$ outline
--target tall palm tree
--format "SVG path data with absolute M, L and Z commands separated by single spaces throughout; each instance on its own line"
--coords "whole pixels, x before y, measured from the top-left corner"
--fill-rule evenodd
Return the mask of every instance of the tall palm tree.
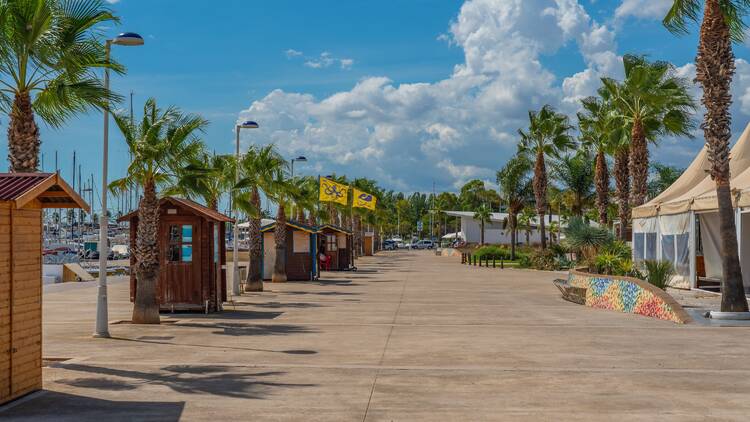
M 691 114 L 696 107 L 689 92 L 687 80 L 675 75 L 673 66 L 667 62 L 660 61 L 650 62 L 642 56 L 625 55 L 623 59 L 625 78 L 623 82 L 618 82 L 610 78 L 602 78 L 603 90 L 607 91 L 617 115 L 630 133 L 630 174 L 632 181 L 630 204 L 633 208 L 646 202 L 649 161 L 648 141 L 655 142 L 664 135 L 691 136 L 692 129 Z
M 523 230 L 525 233 L 526 246 L 530 246 L 530 237 L 532 229 L 533 221 L 535 213 L 533 208 L 527 206 L 523 209 L 518 217 L 518 230 Z
M 496 179 L 500 189 L 500 193 L 502 201 L 506 205 L 508 214 L 508 227 L 511 233 L 511 260 L 515 260 L 516 252 L 518 220 L 518 214 L 523 210 L 525 206 L 533 201 L 533 192 L 532 181 L 529 176 L 532 166 L 531 162 L 526 156 L 520 155 L 516 155 L 508 161 L 502 169 L 497 172 Z
M 537 212 L 540 222 L 541 245 L 544 250 L 547 246 L 544 217 L 547 209 L 547 194 L 548 176 L 546 166 L 546 159 L 559 157 L 560 153 L 574 145 L 573 139 L 568 132 L 572 129 L 567 116 L 556 112 L 552 106 L 546 104 L 540 111 L 529 111 L 529 126 L 527 131 L 518 130 L 521 140 L 518 146 L 520 153 L 535 161 L 533 185 Z
M 648 184 L 649 199 L 655 197 L 665 190 L 675 182 L 685 170 L 685 169 L 659 163 L 652 163 L 651 166 L 654 172 L 653 176 Z
M 688 31 L 688 22 L 698 22 L 701 4 L 704 5 L 696 63 L 696 81 L 701 84 L 703 91 L 702 103 L 706 110 L 701 128 L 703 129 L 711 164 L 710 173 L 716 185 L 722 243 L 722 260 L 723 278 L 721 311 L 744 312 L 749 310 L 745 294 L 739 258 L 734 214 L 731 199 L 729 161 L 729 143 L 731 135 L 731 117 L 730 113 L 731 97 L 730 87 L 735 68 L 735 62 L 731 42 L 743 42 L 745 34 L 746 26 L 743 19 L 750 10 L 750 0 L 675 0 L 664 20 L 666 28 L 681 35 Z
M 474 219 L 480 221 L 480 245 L 485 245 L 485 223 L 489 221 L 492 213 L 490 208 L 486 205 L 482 204 L 475 210 L 474 215 Z
M 589 97 L 581 101 L 583 110 L 577 114 L 579 123 L 580 141 L 585 148 L 595 154 L 595 174 L 596 202 L 599 223 L 605 227 L 608 223 L 607 209 L 609 205 L 610 185 L 610 175 L 606 156 L 614 152 L 613 143 L 614 132 L 619 123 L 612 112 L 611 106 L 600 98 L 594 97 Z
M 139 324 L 159 324 L 159 305 L 157 301 L 156 290 L 159 271 L 159 242 L 158 238 L 159 216 L 159 188 L 167 187 L 175 183 L 179 170 L 198 154 L 202 149 L 204 144 L 195 136 L 206 127 L 207 121 L 199 116 L 182 114 L 177 108 L 160 109 L 154 99 L 148 99 L 144 106 L 144 116 L 140 123 L 131 123 L 130 117 L 118 113 L 113 117 L 123 135 L 133 159 L 128 167 L 126 176 L 111 183 L 109 188 L 115 192 L 125 192 L 129 188 L 137 186 L 142 188 L 143 196 L 138 207 L 138 223 L 134 253 L 136 260 L 135 270 L 138 286 L 134 303 L 132 322 Z
M 260 192 L 263 191 L 268 198 L 273 188 L 273 176 L 287 164 L 273 144 L 266 146 L 251 146 L 247 152 L 240 160 L 240 170 L 242 178 L 233 191 L 235 203 L 248 215 L 249 257 L 249 266 L 244 291 L 249 292 L 263 291 L 263 277 L 261 271 L 263 260 L 261 225 L 262 208 Z
M 274 172 L 268 193 L 277 205 L 277 211 L 274 234 L 275 248 L 275 258 L 274 267 L 272 275 L 272 282 L 287 282 L 287 277 L 286 269 L 287 261 L 287 257 L 286 253 L 287 249 L 287 208 L 299 199 L 299 191 L 293 181 L 288 177 L 287 170 L 287 165 L 285 161 L 283 167 Z
M 32 172 L 37 170 L 40 145 L 39 130 L 35 118 L 35 114 L 52 127 L 59 127 L 72 116 L 93 109 L 103 110 L 111 102 L 117 102 L 122 98 L 105 88 L 94 71 L 101 68 L 108 67 L 118 72 L 124 72 L 123 67 L 113 61 L 107 62 L 104 46 L 97 26 L 119 21 L 101 0 L 0 0 L 0 110 L 9 114 L 8 139 L 10 172 Z
M 563 157 L 557 160 L 552 172 L 553 177 L 562 184 L 567 201 L 574 216 L 582 217 L 584 208 L 590 202 L 594 192 L 594 175 L 595 171 L 593 162 L 586 152 L 583 151 L 576 154 Z
M 190 160 L 189 164 L 179 171 L 177 184 L 168 193 L 181 195 L 191 198 L 200 198 L 208 208 L 216 211 L 222 195 L 230 190 L 235 182 L 235 175 L 236 161 L 234 155 L 229 154 L 221 155 L 211 154 L 204 150 Z

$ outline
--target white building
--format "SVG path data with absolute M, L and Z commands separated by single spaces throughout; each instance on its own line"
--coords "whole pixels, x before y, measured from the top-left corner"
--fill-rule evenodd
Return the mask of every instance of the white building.
M 489 221 L 485 223 L 485 230 L 484 239 L 486 244 L 498 244 L 511 245 L 511 232 L 508 228 L 508 213 L 492 213 Z M 470 211 L 445 211 L 446 215 L 460 218 L 461 224 L 461 232 L 464 240 L 468 243 L 479 243 L 481 239 L 481 225 L 480 221 L 474 218 L 475 213 Z M 541 241 L 541 236 L 538 228 L 539 224 L 538 215 L 531 220 L 532 228 L 529 239 L 531 244 L 539 244 Z M 552 222 L 558 222 L 558 227 L 565 227 L 559 226 L 560 218 L 558 215 L 545 215 L 545 226 L 547 238 L 549 241 L 550 233 L 550 226 Z M 526 244 L 526 232 L 518 229 L 517 244 Z

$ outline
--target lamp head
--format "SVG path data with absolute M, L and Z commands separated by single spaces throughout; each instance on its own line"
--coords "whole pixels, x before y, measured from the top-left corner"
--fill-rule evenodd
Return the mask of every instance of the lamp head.
M 306 162 L 307 160 L 308 159 L 304 156 L 298 156 L 298 157 L 294 159 L 294 161 L 301 162 Z
M 237 126 L 244 129 L 252 129 L 259 128 L 259 126 L 257 122 L 253 121 L 246 121 L 242 123 Z
M 112 40 L 112 43 L 116 45 L 129 46 L 139 46 L 144 44 L 144 40 L 139 34 L 131 32 L 126 32 L 120 34 Z

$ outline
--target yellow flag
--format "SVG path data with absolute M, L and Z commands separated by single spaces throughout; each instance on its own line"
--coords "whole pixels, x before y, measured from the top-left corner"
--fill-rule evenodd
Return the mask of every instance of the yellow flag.
M 377 198 L 373 195 L 359 190 L 353 187 L 353 207 L 366 208 L 371 210 L 375 210 L 376 206 Z
M 347 185 L 341 184 L 329 179 L 320 177 L 319 200 L 323 202 L 334 202 L 347 205 L 348 201 L 348 191 L 349 187 Z

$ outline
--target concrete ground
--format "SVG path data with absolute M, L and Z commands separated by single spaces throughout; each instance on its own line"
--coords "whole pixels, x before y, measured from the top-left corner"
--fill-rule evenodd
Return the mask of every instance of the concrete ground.
M 266 284 L 267 292 L 242 296 L 226 313 L 210 315 L 192 314 L 164 315 L 162 326 L 111 325 L 112 339 L 92 339 L 96 288 L 93 282 L 46 286 L 44 301 L 44 355 L 51 362 L 44 372 L 46 392 L 21 401 L 0 412 L 0 420 L 49 421 L 187 420 L 324 421 L 466 421 L 494 420 L 533 421 L 652 421 L 747 421 L 750 414 L 750 338 L 746 328 L 724 328 L 674 324 L 638 316 L 587 308 L 563 301 L 551 282 L 558 274 L 519 270 L 475 268 L 459 265 L 460 258 L 436 257 L 428 252 L 398 251 L 360 260 L 357 273 L 327 273 L 321 282 Z M 111 320 L 128 320 L 130 311 L 125 280 L 112 283 L 109 299 Z

